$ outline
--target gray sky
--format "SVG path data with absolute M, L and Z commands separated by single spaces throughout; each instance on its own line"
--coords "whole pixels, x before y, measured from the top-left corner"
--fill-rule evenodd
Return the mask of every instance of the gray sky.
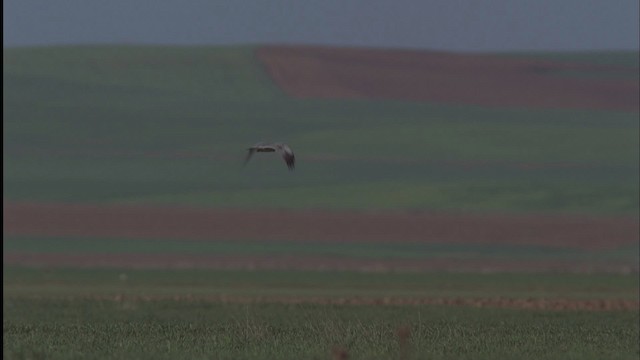
M 117 44 L 204 44 L 211 45 L 276 43 L 346 45 L 466 51 L 565 50 L 639 50 L 639 0 L 350 0 L 133 0 L 3 0 L 3 46 L 112 43 Z

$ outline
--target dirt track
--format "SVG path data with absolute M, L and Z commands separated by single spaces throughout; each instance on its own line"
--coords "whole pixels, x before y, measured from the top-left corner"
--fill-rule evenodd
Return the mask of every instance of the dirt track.
M 133 295 L 116 294 L 112 295 L 85 295 L 63 296 L 59 298 L 70 299 L 80 298 L 101 301 L 111 301 L 119 303 L 126 307 L 134 307 L 135 303 L 160 301 L 203 302 L 242 304 L 258 304 L 262 303 L 289 304 L 351 305 L 379 305 L 402 306 L 433 305 L 460 306 L 482 308 L 505 308 L 539 310 L 573 311 L 605 311 L 626 310 L 637 311 L 640 305 L 636 299 L 575 299 L 553 298 L 458 297 L 364 297 L 360 296 L 352 297 L 283 296 L 246 296 L 224 295 Z M 13 299 L 23 299 L 22 295 Z
M 338 48 L 314 46 L 267 46 L 256 49 L 256 54 L 273 80 L 289 95 L 302 98 L 351 98 L 388 99 L 505 107 L 605 109 L 638 112 L 640 88 L 637 79 L 637 68 L 633 68 L 480 55 L 459 54 L 440 52 L 354 48 Z M 617 74 L 624 76 L 611 78 L 592 76 L 587 78 L 562 74 L 562 73 Z

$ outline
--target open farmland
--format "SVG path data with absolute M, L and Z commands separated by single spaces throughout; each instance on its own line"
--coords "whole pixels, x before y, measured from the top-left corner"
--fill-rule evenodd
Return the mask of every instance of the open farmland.
M 284 208 L 369 210 L 373 209 L 496 212 L 548 212 L 626 215 L 638 214 L 638 131 L 637 90 L 631 87 L 628 94 L 633 100 L 623 107 L 606 111 L 575 107 L 557 109 L 505 106 L 481 107 L 465 104 L 392 100 L 304 99 L 290 98 L 273 83 L 250 48 L 205 48 L 65 47 L 44 49 L 9 49 L 4 52 L 3 141 L 4 201 L 21 201 L 178 204 L 223 208 Z M 245 168 L 241 167 L 246 147 L 257 141 L 287 141 L 297 153 L 297 172 L 285 175 L 278 157 L 257 157 Z M 566 78 L 553 73 L 545 75 L 557 80 Z M 606 81 L 630 82 L 614 78 Z
M 638 273 L 637 245 L 638 221 L 632 217 L 448 214 L 422 213 L 364 213 L 308 211 L 219 210 L 162 206 L 68 205 L 52 204 L 4 204 L 4 264 L 57 267 L 89 267 L 96 266 L 134 268 L 209 268 L 313 270 L 320 269 L 395 271 L 548 271 Z
M 335 358 L 365 359 L 412 358 L 638 358 L 639 125 L 637 53 L 469 55 L 406 51 L 301 47 L 87 47 L 3 49 L 3 354 L 5 358 Z M 257 156 L 242 168 L 246 148 L 258 141 L 285 141 L 296 151 L 296 170 L 291 173 L 277 156 Z

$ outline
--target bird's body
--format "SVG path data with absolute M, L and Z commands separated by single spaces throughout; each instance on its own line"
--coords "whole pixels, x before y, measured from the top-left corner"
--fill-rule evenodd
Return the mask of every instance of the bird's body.
M 280 153 L 288 167 L 292 171 L 295 167 L 295 157 L 293 152 L 289 146 L 285 144 L 281 143 L 272 143 L 270 144 L 258 143 L 253 146 L 249 148 L 247 156 L 245 160 L 245 165 L 251 158 L 255 152 L 276 152 Z

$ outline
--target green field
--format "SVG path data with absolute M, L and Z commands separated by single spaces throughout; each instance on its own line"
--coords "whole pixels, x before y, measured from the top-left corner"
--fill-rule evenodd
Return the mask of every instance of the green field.
M 216 207 L 363 209 L 377 208 L 517 212 L 551 212 L 609 214 L 638 214 L 639 146 L 638 114 L 607 111 L 488 108 L 391 101 L 341 100 L 300 100 L 287 97 L 270 82 L 248 47 L 225 48 L 175 47 L 57 47 L 4 50 L 3 107 L 3 193 L 5 200 L 192 204 Z M 257 141 L 280 141 L 291 144 L 298 160 L 296 171 L 290 174 L 278 156 L 257 157 L 244 169 L 242 165 L 247 147 Z M 638 54 L 616 52 L 614 62 L 628 65 Z M 594 59 L 608 59 L 602 54 Z
M 427 305 L 328 305 L 312 301 L 288 304 L 280 301 L 243 302 L 212 300 L 211 296 L 224 296 L 320 298 L 418 298 L 422 297 L 473 298 L 622 298 L 638 300 L 636 275 L 424 274 L 369 274 L 322 272 L 253 272 L 194 270 L 42 270 L 5 267 L 3 273 L 3 358 L 105 358 L 178 359 L 210 358 L 219 359 L 329 359 L 333 349 L 343 349 L 353 359 L 425 358 L 444 359 L 459 358 L 480 359 L 510 358 L 529 359 L 594 359 L 609 358 L 632 359 L 638 357 L 639 315 L 637 309 L 600 312 L 575 310 L 535 310 L 486 307 Z
M 243 271 L 198 269 L 184 270 L 159 269 L 149 270 L 123 269 L 35 269 L 15 267 L 4 267 L 3 284 L 6 297 L 18 296 L 51 297 L 78 297 L 111 296 L 122 294 L 137 296 L 194 296 L 223 295 L 256 296 L 260 295 L 314 297 L 392 296 L 407 297 L 445 297 L 498 298 L 503 297 L 522 298 L 623 299 L 638 299 L 638 274 L 580 274 L 454 273 L 372 273 L 325 271 Z
M 11 310 L 4 324 L 3 349 L 5 358 L 206 359 L 331 359 L 333 349 L 342 349 L 353 359 L 423 359 L 486 359 L 507 358 L 530 359 L 560 358 L 567 359 L 635 359 L 638 355 L 638 314 L 626 312 L 590 313 L 527 312 L 508 310 L 490 310 L 473 308 L 349 306 L 259 304 L 255 305 L 217 304 L 194 301 L 160 301 L 123 303 L 110 301 L 72 300 L 21 300 L 5 302 L 4 307 Z M 410 329 L 410 339 L 402 341 L 397 335 L 400 329 Z
M 513 259 L 538 261 L 543 260 L 572 261 L 594 265 L 603 263 L 628 264 L 631 268 L 638 262 L 639 244 L 624 245 L 620 247 L 607 250 L 596 249 L 592 250 L 556 246 L 455 243 L 369 242 L 329 242 L 268 241 L 255 239 L 237 240 L 211 239 L 211 241 L 175 239 L 136 239 L 116 238 L 3 236 L 3 251 L 37 254 L 152 254 L 236 256 L 318 256 L 331 258 L 397 260 L 430 260 L 435 259 L 470 260 Z

